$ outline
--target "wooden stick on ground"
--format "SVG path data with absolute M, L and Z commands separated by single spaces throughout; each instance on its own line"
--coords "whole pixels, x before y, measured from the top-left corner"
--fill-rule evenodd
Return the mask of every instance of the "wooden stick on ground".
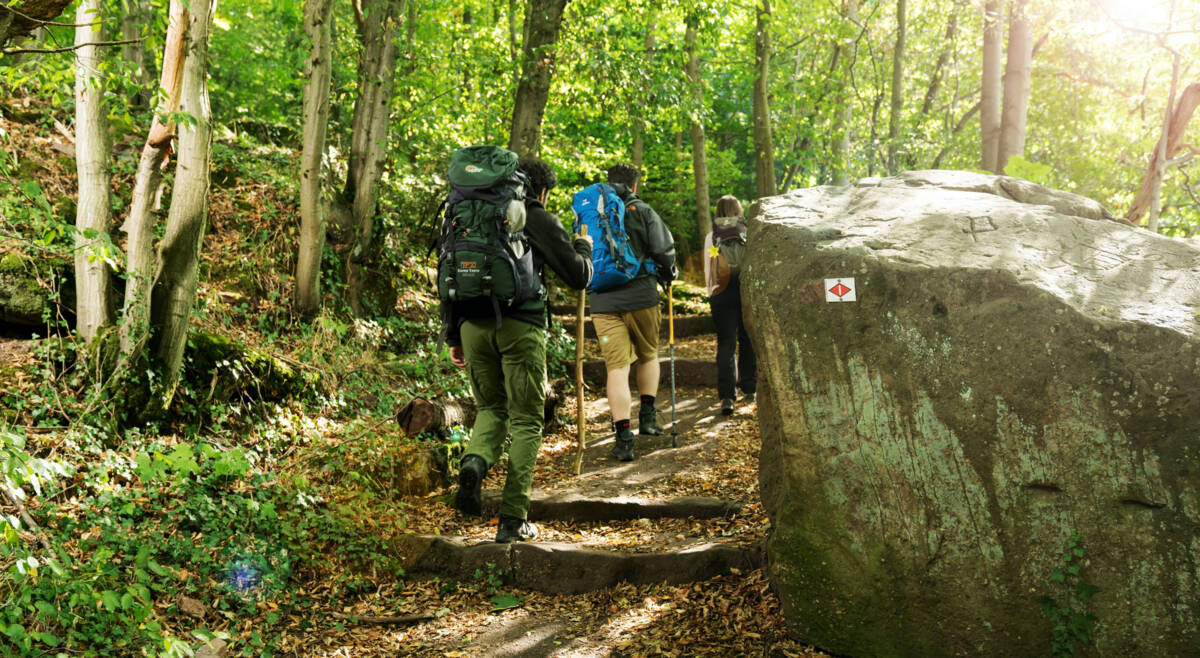
M 9 501 L 18 511 L 19 515 L 26 526 L 38 539 L 41 546 L 49 553 L 53 554 L 53 550 L 51 545 L 39 525 L 32 519 L 18 496 L 6 486 L 0 486 Z
M 383 616 L 349 615 L 338 613 L 332 613 L 335 619 L 363 624 L 384 625 L 394 625 L 413 624 L 435 619 L 433 615 Z

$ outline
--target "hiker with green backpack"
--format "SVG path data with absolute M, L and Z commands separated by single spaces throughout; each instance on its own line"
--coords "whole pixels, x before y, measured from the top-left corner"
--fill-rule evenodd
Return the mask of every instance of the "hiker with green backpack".
M 462 513 L 479 516 L 482 511 L 481 486 L 488 470 L 502 455 L 506 438 L 511 434 L 507 477 L 502 494 L 496 542 L 502 543 L 537 538 L 537 528 L 527 520 L 533 471 L 541 442 L 544 417 L 547 309 L 542 270 L 548 265 L 568 287 L 584 289 L 592 276 L 591 236 L 569 236 L 559 218 L 544 209 L 547 196 L 558 180 L 552 168 L 540 159 L 524 158 L 496 146 L 476 146 L 458 150 L 452 155 L 449 173 L 451 188 L 440 234 L 435 245 L 438 250 L 438 291 L 441 302 L 444 338 L 454 365 L 467 370 L 477 411 L 470 442 L 460 462 L 459 484 L 453 504 Z
M 747 227 L 740 202 L 731 194 L 718 199 L 713 231 L 706 236 L 704 242 L 704 273 L 711 311 L 717 331 L 718 394 L 721 400 L 721 414 L 730 415 L 734 412 L 735 382 L 743 393 L 745 403 L 755 402 L 757 369 L 756 356 L 744 324 L 740 286 L 740 270 L 745 251 Z M 735 361 L 735 347 L 738 355 Z

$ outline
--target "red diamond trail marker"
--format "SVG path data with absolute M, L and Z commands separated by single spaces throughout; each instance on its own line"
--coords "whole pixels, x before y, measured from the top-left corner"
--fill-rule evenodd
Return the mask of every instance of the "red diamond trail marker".
M 839 278 L 835 279 L 825 279 L 826 302 L 853 302 L 857 301 L 855 283 L 855 278 Z

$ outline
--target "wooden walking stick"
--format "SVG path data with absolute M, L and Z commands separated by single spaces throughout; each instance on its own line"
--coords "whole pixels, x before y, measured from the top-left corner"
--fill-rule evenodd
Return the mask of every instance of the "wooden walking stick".
M 584 345 L 584 329 L 586 290 L 578 291 L 576 337 L 575 378 L 577 405 L 577 430 L 578 440 L 577 451 L 574 462 L 574 474 L 579 475 L 581 471 L 581 465 L 585 447 L 585 437 L 586 433 L 585 418 L 583 365 Z M 587 233 L 587 225 L 582 225 L 580 235 L 585 237 Z
M 671 430 L 672 448 L 678 447 L 678 440 L 676 409 L 675 355 L 674 315 L 673 312 L 673 281 L 668 284 L 669 341 L 669 346 L 671 385 L 671 401 L 672 409 Z

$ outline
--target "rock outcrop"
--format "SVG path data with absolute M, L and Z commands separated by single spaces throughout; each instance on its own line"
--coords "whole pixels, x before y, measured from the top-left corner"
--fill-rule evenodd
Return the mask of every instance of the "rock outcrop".
M 848 188 L 819 187 L 765 199 L 753 209 L 743 289 L 763 379 L 759 410 L 763 439 L 760 488 L 775 529 L 769 544 L 769 569 L 795 635 L 830 651 L 853 655 L 1049 655 L 1052 632 L 1038 597 L 1052 596 L 1061 607 L 1095 617 L 1095 649 L 1101 656 L 1200 654 L 1200 247 L 1118 223 L 1096 202 L 1015 179 L 957 172 L 929 171 L 862 181 Z M 1101 588 L 1088 602 L 1070 594 L 1080 581 Z M 1082 538 L 1082 557 L 1063 557 L 1074 532 Z

